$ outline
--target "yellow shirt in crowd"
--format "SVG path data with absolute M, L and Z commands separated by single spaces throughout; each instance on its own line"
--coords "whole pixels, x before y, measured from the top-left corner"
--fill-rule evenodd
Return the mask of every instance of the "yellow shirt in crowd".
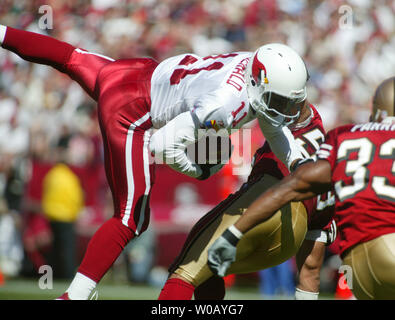
M 49 220 L 61 222 L 72 222 L 76 220 L 78 215 L 82 209 L 84 204 L 84 197 L 82 188 L 78 177 L 66 164 L 57 164 L 48 172 L 44 179 L 43 186 L 42 206 L 44 213 Z

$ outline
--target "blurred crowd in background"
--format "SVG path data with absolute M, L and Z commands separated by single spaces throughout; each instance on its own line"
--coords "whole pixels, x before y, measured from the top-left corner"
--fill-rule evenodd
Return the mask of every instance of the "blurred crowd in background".
M 1 24 L 49 35 L 90 51 L 106 55 L 115 59 L 145 56 L 150 56 L 160 61 L 174 55 L 190 52 L 203 56 L 234 51 L 254 51 L 261 45 L 271 42 L 282 42 L 296 49 L 305 60 L 309 71 L 308 100 L 318 108 L 327 130 L 344 123 L 368 121 L 371 105 L 371 98 L 375 88 L 381 81 L 395 74 L 395 2 L 391 0 L 330 0 L 326 1 L 306 0 L 31 0 L 2 0 L 0 4 L 0 20 Z M 9 276 L 33 273 L 43 264 L 59 264 L 58 277 L 70 278 L 74 273 L 89 238 L 101 223 L 112 215 L 111 201 L 104 175 L 100 133 L 97 121 L 95 104 L 79 87 L 64 75 L 48 67 L 30 64 L 5 50 L 0 50 L 0 271 Z M 174 221 L 185 221 L 185 229 L 168 229 L 168 237 L 176 231 L 185 232 L 200 216 L 240 185 L 245 176 L 232 177 L 224 169 L 211 187 L 200 189 L 210 192 L 213 185 L 220 191 L 206 201 L 199 190 L 199 184 L 187 179 L 178 189 L 173 180 L 162 182 L 164 188 L 175 191 L 167 198 L 163 198 L 155 204 L 155 196 L 151 201 L 153 208 L 153 220 L 172 222 L 171 211 L 182 203 L 196 212 L 190 220 L 175 210 Z M 264 140 L 254 122 L 250 127 L 253 131 L 252 154 Z M 49 10 L 52 15 L 52 29 L 41 29 L 39 22 Z M 141 258 L 141 250 L 126 256 L 127 261 Z M 156 231 L 153 227 L 146 240 L 152 244 Z M 168 215 L 154 212 L 168 205 Z M 151 248 L 151 265 L 159 264 Z M 170 257 L 164 260 L 163 265 L 171 261 Z M 77 256 L 71 263 L 69 258 Z

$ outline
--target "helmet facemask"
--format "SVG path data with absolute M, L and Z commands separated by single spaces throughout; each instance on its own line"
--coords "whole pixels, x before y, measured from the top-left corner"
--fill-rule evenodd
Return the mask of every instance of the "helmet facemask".
M 305 98 L 290 98 L 282 96 L 273 92 L 265 92 L 262 96 L 263 102 L 262 106 L 263 114 L 267 119 L 276 125 L 284 125 L 288 126 L 297 121 L 300 115 L 300 110 L 304 103 Z
M 256 80 L 252 78 L 247 83 L 247 90 L 252 108 L 260 115 L 264 117 L 274 126 L 279 126 L 284 125 L 288 126 L 295 122 L 299 118 L 301 109 L 307 96 L 305 87 L 301 92 L 295 92 L 293 97 L 286 97 L 270 90 L 269 86 L 266 82 L 267 80 L 261 80 L 262 70 Z

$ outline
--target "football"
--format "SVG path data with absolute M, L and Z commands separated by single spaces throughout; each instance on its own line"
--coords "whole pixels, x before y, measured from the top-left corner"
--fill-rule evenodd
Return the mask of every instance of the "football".
M 205 135 L 196 142 L 188 146 L 186 150 L 187 156 L 191 160 L 195 163 L 201 165 L 215 165 L 221 163 L 225 164 L 229 162 L 231 156 L 232 150 L 232 145 L 231 140 L 228 136 L 210 135 Z

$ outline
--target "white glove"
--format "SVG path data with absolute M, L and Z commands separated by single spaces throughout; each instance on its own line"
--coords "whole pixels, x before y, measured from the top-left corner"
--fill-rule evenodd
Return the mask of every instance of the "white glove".
M 242 233 L 233 226 L 229 227 L 231 228 L 226 229 L 222 235 L 212 244 L 208 251 L 208 265 L 212 272 L 220 277 L 224 277 L 232 262 L 236 261 L 236 247 L 238 242 L 242 235 Z

